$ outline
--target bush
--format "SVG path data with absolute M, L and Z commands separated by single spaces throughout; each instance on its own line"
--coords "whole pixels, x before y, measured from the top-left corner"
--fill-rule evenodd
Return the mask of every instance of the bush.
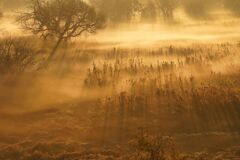
M 36 58 L 36 53 L 33 48 L 31 48 L 27 41 L 22 38 L 15 39 L 9 38 L 5 39 L 0 40 L 0 73 L 9 73 L 7 72 L 16 73 L 21 73 L 33 67 L 36 63 L 35 64 L 36 61 L 35 56 Z
M 135 154 L 131 155 L 135 158 L 132 159 L 151 160 L 165 160 L 170 159 L 174 160 L 178 159 L 178 155 L 175 147 L 175 143 L 172 137 L 166 136 L 152 136 L 145 134 L 140 134 L 134 142 L 133 140 L 133 145 L 136 151 Z

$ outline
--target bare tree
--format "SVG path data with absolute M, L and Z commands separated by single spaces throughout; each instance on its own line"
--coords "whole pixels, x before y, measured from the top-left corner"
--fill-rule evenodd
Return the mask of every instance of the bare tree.
M 174 14 L 173 13 L 176 8 L 177 8 L 178 4 L 178 0 L 157 0 L 157 4 L 162 13 L 164 20 L 164 21 L 168 23 L 173 22 L 174 18 Z
M 17 20 L 22 25 L 24 29 L 32 31 L 32 33 L 39 35 L 45 39 L 49 37 L 53 37 L 57 39 L 56 43 L 48 59 L 51 60 L 62 41 L 67 41 L 73 37 L 77 37 L 83 34 L 84 32 L 89 33 L 95 33 L 99 29 L 103 27 L 105 22 L 104 17 L 96 13 L 95 9 L 90 6 L 85 2 L 81 0 L 54 0 L 50 1 L 46 0 L 32 0 L 29 12 L 21 13 Z

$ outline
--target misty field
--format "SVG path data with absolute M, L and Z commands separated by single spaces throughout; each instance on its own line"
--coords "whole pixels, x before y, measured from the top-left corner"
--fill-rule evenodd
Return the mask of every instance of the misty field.
M 224 159 L 228 157 L 239 157 L 239 140 L 240 118 L 240 59 L 239 54 L 240 43 L 203 43 L 165 44 L 156 48 L 134 48 L 124 49 L 119 48 L 79 50 L 76 44 L 69 44 L 73 49 L 62 48 L 59 52 L 61 56 L 56 57 L 52 63 L 46 66 L 42 61 L 47 50 L 47 43 L 45 49 L 35 45 L 37 40 L 31 40 L 30 42 L 23 38 L 13 39 L 6 38 L 1 40 L 0 50 L 1 62 L 1 118 L 0 122 L 1 152 L 1 159 L 115 159 L 145 159 L 152 154 L 177 159 L 211 158 L 216 157 Z
M 204 0 L 204 2 L 189 0 L 180 1 L 176 0 L 86 0 L 34 0 L 30 1 L 0 0 L 0 160 L 240 160 L 240 40 L 239 15 L 240 3 L 236 0 L 228 1 Z

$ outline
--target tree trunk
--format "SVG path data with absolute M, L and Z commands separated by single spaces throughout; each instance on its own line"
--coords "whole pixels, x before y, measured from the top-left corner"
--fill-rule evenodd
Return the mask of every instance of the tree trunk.
M 64 38 L 59 38 L 51 53 L 48 58 L 48 61 L 52 60 L 52 59 L 56 52 L 63 39 Z

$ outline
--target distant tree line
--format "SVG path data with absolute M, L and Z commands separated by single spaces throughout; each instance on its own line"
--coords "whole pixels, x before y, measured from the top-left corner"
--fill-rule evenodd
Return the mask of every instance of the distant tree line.
M 202 1 L 196 0 L 88 0 L 95 8 L 101 11 L 108 17 L 109 21 L 113 22 L 117 22 L 130 21 L 134 16 L 138 15 L 142 21 L 155 21 L 158 19 L 162 19 L 168 23 L 174 22 L 174 13 L 177 8 L 182 8 L 189 17 L 196 19 L 205 19 L 211 16 L 211 11 L 214 9 L 222 8 L 229 11 L 236 16 L 240 16 L 240 0 L 200 0 Z
M 128 22 L 132 20 L 135 16 L 139 16 L 141 21 L 154 22 L 158 19 L 162 19 L 168 23 L 174 21 L 174 14 L 177 8 L 182 8 L 189 17 L 196 19 L 203 19 L 207 18 L 211 16 L 211 10 L 219 8 L 223 8 L 231 12 L 235 16 L 240 16 L 240 0 L 84 0 L 94 6 L 98 10 L 99 10 L 105 14 L 108 18 L 108 20 L 114 23 L 119 22 Z M 27 4 L 34 0 L 0 0 L 0 4 L 3 11 L 7 9 L 15 9 L 23 6 L 27 6 Z

